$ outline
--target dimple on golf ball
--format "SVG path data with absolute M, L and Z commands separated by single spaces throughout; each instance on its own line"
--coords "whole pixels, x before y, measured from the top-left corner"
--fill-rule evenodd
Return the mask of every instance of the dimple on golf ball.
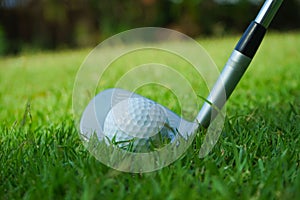
M 113 141 L 118 144 L 119 147 L 123 147 L 127 145 L 132 141 L 134 147 L 139 146 L 144 146 L 149 144 L 149 138 L 154 138 L 159 133 L 161 134 L 160 137 L 170 137 L 170 131 L 166 125 L 168 124 L 168 120 L 165 112 L 163 107 L 156 103 L 148 99 L 144 98 L 129 98 L 121 101 L 112 107 L 107 116 L 104 123 L 104 135 L 111 141 Z

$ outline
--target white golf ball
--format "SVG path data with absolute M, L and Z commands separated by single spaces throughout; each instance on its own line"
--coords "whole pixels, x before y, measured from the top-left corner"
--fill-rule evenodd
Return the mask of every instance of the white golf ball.
M 170 131 L 167 125 L 168 121 L 163 107 L 156 103 L 145 98 L 139 97 L 141 98 L 129 98 L 121 101 L 112 107 L 107 116 L 104 123 L 104 134 L 109 140 L 117 143 L 119 147 L 123 147 L 127 145 L 132 141 L 134 147 L 139 146 L 143 146 L 148 145 L 149 138 L 158 138 L 157 134 L 160 133 L 160 137 L 169 137 L 169 133 Z

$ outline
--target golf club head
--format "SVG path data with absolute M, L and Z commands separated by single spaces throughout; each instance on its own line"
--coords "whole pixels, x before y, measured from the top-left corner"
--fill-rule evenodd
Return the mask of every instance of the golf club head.
M 165 114 L 166 118 L 166 122 L 163 122 L 169 127 L 170 135 L 174 135 L 174 137 L 171 137 L 171 142 L 175 142 L 177 137 L 181 137 L 187 140 L 198 128 L 198 123 L 194 122 L 190 122 L 180 117 L 172 111 L 165 107 L 149 99 L 135 93 L 125 90 L 117 88 L 111 88 L 113 89 L 108 89 L 101 92 L 92 99 L 84 111 L 80 123 L 80 128 L 81 136 L 87 141 L 91 138 L 93 134 L 96 134 L 99 140 L 104 140 L 106 136 L 104 132 L 105 121 L 110 111 L 119 103 L 125 100 L 134 98 L 138 98 L 145 101 L 150 101 L 155 105 L 159 105 Z M 127 133 L 125 134 L 131 135 L 131 133 Z M 158 133 L 161 130 L 157 130 Z

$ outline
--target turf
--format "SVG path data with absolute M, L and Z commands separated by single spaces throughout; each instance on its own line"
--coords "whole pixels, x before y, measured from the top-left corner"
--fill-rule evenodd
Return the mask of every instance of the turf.
M 169 166 L 155 172 L 140 174 L 123 173 L 109 168 L 97 161 L 83 146 L 76 130 L 72 113 L 72 90 L 76 72 L 90 49 L 70 51 L 30 53 L 15 57 L 3 57 L 0 62 L 0 199 L 164 199 L 295 199 L 300 198 L 300 74 L 299 33 L 269 33 L 265 39 L 251 66 L 236 89 L 226 107 L 227 116 L 222 135 L 210 154 L 201 160 L 198 155 L 202 139 L 201 135 L 197 136 L 185 155 Z M 206 49 L 220 68 L 228 57 L 238 38 L 234 37 L 221 38 L 198 39 Z M 176 100 L 164 94 L 158 94 L 154 87 L 143 91 L 164 103 Z M 112 74 L 108 79 L 108 86 L 113 85 L 115 79 Z

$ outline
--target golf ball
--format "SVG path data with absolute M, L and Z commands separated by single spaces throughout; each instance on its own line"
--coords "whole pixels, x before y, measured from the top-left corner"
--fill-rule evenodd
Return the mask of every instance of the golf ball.
M 168 126 L 168 120 L 165 112 L 163 107 L 156 103 L 148 99 L 144 98 L 129 98 L 121 101 L 112 107 L 107 116 L 104 123 L 104 135 L 112 142 L 116 144 L 120 147 L 125 147 L 130 144 L 134 147 L 143 147 L 149 146 L 149 142 L 151 141 L 157 144 L 157 141 L 163 138 L 167 138 L 172 139 L 172 131 Z

